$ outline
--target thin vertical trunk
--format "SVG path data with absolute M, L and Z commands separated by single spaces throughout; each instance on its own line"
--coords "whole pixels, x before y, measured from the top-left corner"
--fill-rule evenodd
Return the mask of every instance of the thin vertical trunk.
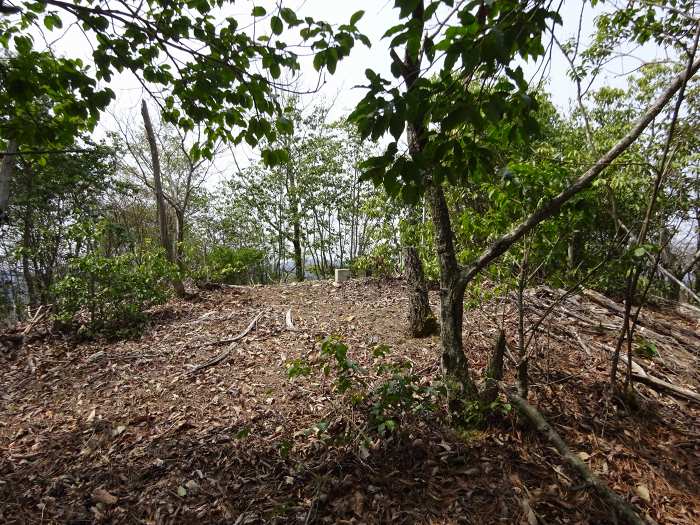
M 185 214 L 183 209 L 174 209 L 176 224 L 176 241 L 175 252 L 177 264 L 181 272 L 185 272 L 184 252 L 185 228 L 186 228 L 185 221 Z
M 162 187 L 160 160 L 156 140 L 147 106 L 145 100 L 142 103 L 141 111 L 151 154 L 155 193 L 157 208 L 160 233 L 161 243 L 165 250 L 167 259 L 172 263 L 177 264 L 177 259 L 168 228 L 165 200 Z M 173 287 L 177 295 L 181 297 L 186 295 L 183 283 L 179 277 L 174 277 L 172 281 Z
M 409 292 L 409 331 L 413 337 L 422 337 L 434 334 L 437 327 L 429 305 L 427 285 L 425 281 L 423 268 L 415 244 L 415 239 L 412 234 L 406 239 L 402 239 L 406 276 Z M 413 157 L 420 155 L 426 145 L 426 130 L 424 126 L 407 123 L 407 137 L 409 154 Z M 414 60 L 409 54 L 407 49 L 403 62 L 403 75 L 407 93 L 412 89 L 420 74 L 420 58 Z M 413 20 L 419 24 L 422 33 L 424 9 L 424 2 L 420 0 L 413 12 Z M 417 224 L 416 210 L 412 208 L 408 210 L 409 226 Z
M 17 142 L 12 139 L 8 141 L 6 153 L 2 157 L 2 161 L 0 164 L 0 224 L 2 224 L 7 220 L 7 216 L 9 204 L 9 193 L 11 180 L 14 172 L 15 162 L 15 158 L 18 147 Z

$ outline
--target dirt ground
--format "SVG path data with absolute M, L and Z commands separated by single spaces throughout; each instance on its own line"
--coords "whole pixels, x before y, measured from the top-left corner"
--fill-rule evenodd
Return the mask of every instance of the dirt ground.
M 409 419 L 387 438 L 367 434 L 369 442 L 333 440 L 337 428 L 360 428 L 367 415 L 342 405 L 332 390 L 332 379 L 321 374 L 289 380 L 286 365 L 295 358 L 316 359 L 321 338 L 336 333 L 350 345 L 350 357 L 368 367 L 373 346 L 386 344 L 428 382 L 439 375 L 439 338 L 411 339 L 404 334 L 406 295 L 402 282 L 361 279 L 337 287 L 329 282 L 233 288 L 200 293 L 198 299 L 172 302 L 152 312 L 150 326 L 140 340 L 79 342 L 53 335 L 31 339 L 21 350 L 0 355 L 0 523 L 434 523 L 610 523 L 610 511 L 562 461 L 555 450 L 512 412 L 475 431 L 456 431 L 445 423 L 444 408 L 429 416 Z M 639 386 L 641 405 L 635 409 L 607 400 L 608 355 L 597 347 L 576 343 L 572 333 L 546 329 L 536 338 L 531 398 L 576 453 L 616 491 L 658 523 L 700 524 L 700 407 Z M 513 305 L 504 300 L 483 303 L 465 314 L 465 348 L 476 376 L 482 371 L 500 323 L 504 325 L 512 345 L 517 331 Z M 698 355 L 688 357 L 690 370 L 674 377 L 690 388 L 697 388 Z M 614 337 L 580 325 L 574 335 L 609 345 Z M 248 335 L 233 344 L 216 344 L 241 332 L 259 314 L 259 319 Z M 191 370 L 228 350 L 224 361 L 195 373 Z M 290 309 L 294 329 L 287 328 L 286 315 Z M 327 424 L 326 432 L 318 432 L 319 421 Z M 430 296 L 437 312 L 436 292 Z

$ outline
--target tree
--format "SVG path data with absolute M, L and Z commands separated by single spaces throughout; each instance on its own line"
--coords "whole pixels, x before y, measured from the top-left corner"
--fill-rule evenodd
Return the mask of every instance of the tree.
M 442 183 L 465 184 L 493 174 L 493 150 L 525 139 L 538 129 L 533 114 L 537 101 L 524 80 L 522 69 L 511 66 L 514 57 L 533 58 L 543 55 L 542 35 L 551 21 L 559 21 L 558 14 L 549 10 L 544 3 L 499 2 L 489 5 L 460 4 L 434 23 L 438 30 L 433 34 L 422 34 L 425 21 L 434 17 L 441 2 L 434 2 L 426 10 L 421 3 L 397 0 L 402 22 L 389 30 L 393 75 L 400 78 L 407 65 L 393 49 L 405 45 L 408 56 L 415 60 L 424 58 L 428 64 L 420 69 L 425 74 L 441 63 L 441 72 L 432 78 L 421 77 L 403 93 L 372 71 L 367 72 L 369 83 L 367 94 L 354 111 L 352 117 L 364 135 L 378 138 L 389 130 L 394 138 L 384 155 L 370 159 L 366 165 L 366 177 L 384 185 L 388 192 L 413 201 L 424 191 L 431 211 L 440 266 L 442 364 L 450 386 L 474 399 L 478 395 L 462 347 L 463 298 L 466 287 L 482 270 L 543 221 L 556 214 L 568 200 L 583 190 L 615 159 L 624 152 L 654 119 L 684 83 L 700 66 L 700 62 L 693 63 L 687 72 L 676 78 L 622 138 L 594 163 L 592 167 L 556 196 L 541 205 L 508 233 L 498 238 L 476 258 L 463 265 L 457 260 L 449 211 Z M 404 122 L 424 126 L 426 144 L 420 156 L 408 157 L 399 153 L 398 142 Z M 455 16 L 459 18 L 460 24 L 450 25 Z
M 336 28 L 308 17 L 302 21 L 291 8 L 279 6 L 269 18 L 270 32 L 259 39 L 244 31 L 235 17 L 220 15 L 218 9 L 224 4 L 219 0 L 188 1 L 106 2 L 50 0 L 23 4 L 18 14 L 4 13 L 0 19 L 0 45 L 13 57 L 0 68 L 0 107 L 11 109 L 1 114 L 10 116 L 0 122 L 0 138 L 17 141 L 17 145 L 38 145 L 37 134 L 75 136 L 75 120 L 93 127 L 100 113 L 115 96 L 109 88 L 97 89 L 97 81 L 110 81 L 115 72 L 131 71 L 149 92 L 163 91 L 161 111 L 167 121 L 187 131 L 199 123 L 205 126 L 205 141 L 192 146 L 192 154 L 196 161 L 201 155 L 211 158 L 215 145 L 222 140 L 238 143 L 243 140 L 255 146 L 264 138 L 274 142 L 277 132 L 289 128 L 285 119 L 270 122 L 280 109 L 275 92 L 289 88 L 278 81 L 284 68 L 294 74 L 299 68 L 297 53 L 280 38 L 285 26 L 298 31 L 303 40 L 313 40 L 314 64 L 333 73 L 339 60 L 347 56 L 357 39 L 367 43 L 367 38 L 358 32 L 356 25 L 363 13 L 357 12 L 349 22 Z M 91 43 L 94 72 L 87 69 L 80 60 L 54 59 L 52 53 L 35 52 L 31 28 L 42 23 L 48 30 L 61 29 L 65 18 L 74 18 Z M 26 116 L 36 100 L 45 96 L 54 101 L 50 125 L 40 126 Z M 283 160 L 283 153 L 266 151 L 265 160 L 272 163 Z M 251 15 L 257 21 L 268 15 L 262 6 L 254 6 Z M 8 199 L 1 197 L 0 204 Z
M 113 189 L 116 169 L 115 150 L 106 144 L 96 144 L 86 140 L 73 146 L 81 152 L 47 156 L 22 156 L 18 159 L 16 176 L 12 179 L 12 191 L 15 196 L 8 210 L 8 223 L 4 228 L 2 239 L 5 262 L 18 261 L 27 290 L 31 304 L 50 303 L 54 298 L 53 285 L 62 275 L 69 260 L 83 253 L 86 248 L 81 233 L 87 226 L 99 220 L 107 193 Z
M 214 162 L 204 158 L 195 161 L 190 154 L 188 144 L 197 143 L 200 133 L 187 134 L 182 132 L 173 125 L 152 125 L 160 169 L 161 191 L 166 219 L 166 226 L 173 259 L 184 276 L 187 272 L 184 250 L 189 233 L 193 204 L 207 177 L 214 169 Z M 129 125 L 119 123 L 119 137 L 115 137 L 127 154 L 123 158 L 120 166 L 127 179 L 146 189 L 157 199 L 156 186 L 154 182 L 155 169 L 147 129 L 132 130 Z
M 151 162 L 153 173 L 153 184 L 155 193 L 161 242 L 169 262 L 177 265 L 177 258 L 173 244 L 171 240 L 168 225 L 166 211 L 166 204 L 162 187 L 160 159 L 156 138 L 151 121 L 145 100 L 142 101 L 141 111 L 152 160 Z M 179 297 L 184 297 L 186 294 L 182 280 L 178 277 L 173 278 L 173 286 L 176 293 Z

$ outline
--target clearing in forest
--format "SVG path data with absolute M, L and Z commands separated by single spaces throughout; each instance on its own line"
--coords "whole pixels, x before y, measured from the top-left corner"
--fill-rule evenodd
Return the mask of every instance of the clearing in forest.
M 422 416 L 406 416 L 385 436 L 366 429 L 367 413 L 361 404 L 354 407 L 333 391 L 333 377 L 319 373 L 288 379 L 291 362 L 316 363 L 322 338 L 335 333 L 350 347 L 348 356 L 367 372 L 368 390 L 380 380 L 371 375 L 373 351 L 380 343 L 392 348 L 386 359 L 404 362 L 423 385 L 439 377 L 439 338 L 411 339 L 402 334 L 407 301 L 403 282 L 363 279 L 336 286 L 329 282 L 229 288 L 202 293 L 195 301 L 173 301 L 151 313 L 151 325 L 139 340 L 78 342 L 38 331 L 17 351 L 1 354 L 3 372 L 0 405 L 0 522 L 15 523 L 604 523 L 611 514 L 548 444 L 503 404 L 503 415 L 457 431 L 446 423 L 444 406 Z M 585 296 L 573 296 L 556 305 L 534 339 L 531 398 L 574 451 L 616 491 L 658 523 L 700 523 L 700 405 L 639 386 L 639 407 L 605 401 L 610 349 L 620 322 L 615 311 Z M 517 328 L 515 302 L 503 299 L 483 303 L 465 312 L 465 349 L 473 369 L 482 369 L 501 323 L 512 346 Z M 640 333 L 658 355 L 637 358 L 647 372 L 681 387 L 698 391 L 698 348 L 642 326 Z M 558 291 L 540 287 L 526 292 L 530 323 L 557 298 Z M 647 317 L 690 334 L 697 329 L 697 319 L 649 311 Z

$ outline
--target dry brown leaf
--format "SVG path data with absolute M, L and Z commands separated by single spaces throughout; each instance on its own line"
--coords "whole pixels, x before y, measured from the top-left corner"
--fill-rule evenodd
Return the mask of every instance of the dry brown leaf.
M 107 491 L 107 490 L 100 488 L 97 489 L 92 492 L 92 499 L 96 502 L 102 503 L 109 506 L 114 505 L 118 502 L 118 498 Z

